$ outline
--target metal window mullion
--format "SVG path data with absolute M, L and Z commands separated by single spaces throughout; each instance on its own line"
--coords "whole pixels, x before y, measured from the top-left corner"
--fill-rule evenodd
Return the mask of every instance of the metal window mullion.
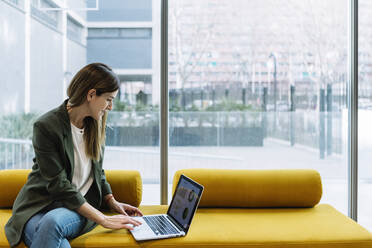
M 162 0 L 161 3 L 161 80 L 160 84 L 161 98 L 160 135 L 160 158 L 161 162 L 160 169 L 160 190 L 161 204 L 165 205 L 168 204 L 168 0 Z
M 351 0 L 350 3 L 350 74 L 348 98 L 348 138 L 349 136 L 348 145 L 348 170 L 349 174 L 348 181 L 349 204 L 348 209 L 349 213 L 349 217 L 356 221 L 357 221 L 358 181 L 358 0 Z
M 67 36 L 68 23 L 67 22 L 67 12 L 68 11 L 64 10 L 62 11 L 61 12 L 61 18 L 62 28 L 61 26 L 62 32 L 62 63 L 63 77 L 62 81 L 63 87 L 62 97 L 61 101 L 64 101 L 67 97 L 67 86 L 68 84 L 66 75 L 67 76 L 68 75 L 67 62 Z

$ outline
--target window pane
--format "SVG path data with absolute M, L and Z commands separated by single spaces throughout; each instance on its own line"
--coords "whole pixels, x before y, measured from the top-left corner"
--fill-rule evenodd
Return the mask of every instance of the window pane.
M 156 204 L 160 203 L 159 176 L 159 94 L 160 70 L 158 66 L 160 55 L 160 20 L 152 20 L 152 12 L 160 18 L 160 2 L 147 0 L 143 1 L 99 1 L 99 10 L 91 11 L 81 11 L 82 8 L 91 8 L 91 1 L 81 0 L 66 0 L 69 9 L 65 12 L 61 11 L 58 1 L 42 0 L 32 0 L 30 6 L 25 6 L 24 0 L 0 0 L 0 72 L 3 76 L 1 85 L 0 102 L 0 169 L 23 168 L 31 168 L 34 154 L 31 142 L 33 124 L 40 115 L 60 105 L 66 97 L 66 88 L 76 72 L 88 63 L 101 62 L 109 65 L 120 78 L 120 91 L 114 103 L 114 110 L 109 113 L 104 164 L 104 169 L 123 169 L 140 171 L 144 185 L 143 204 Z M 45 8 L 55 8 L 51 12 Z M 130 17 L 122 19 L 130 13 Z
M 370 1 L 362 0 L 359 3 L 359 54 L 358 58 L 359 68 L 359 87 L 358 110 L 358 164 L 359 174 L 358 197 L 358 222 L 370 230 L 372 230 L 372 211 L 371 213 L 372 196 L 371 192 L 372 188 L 372 173 L 370 161 L 371 160 L 372 142 L 371 144 L 372 137 L 371 126 L 372 122 L 371 118 L 372 114 L 372 86 L 371 82 L 372 76 L 372 50 L 371 37 L 372 33 L 371 26 L 369 23 L 371 21 L 370 12 L 372 8 Z
M 243 0 L 219 1 L 171 0 L 169 4 L 169 156 L 169 176 L 171 181 L 175 171 L 184 168 L 267 169 L 288 169 L 311 168 L 320 172 L 323 184 L 322 203 L 330 203 L 342 212 L 347 214 L 347 120 L 346 97 L 348 49 L 347 23 L 348 2 L 332 0 L 294 1 L 280 0 L 249 1 Z

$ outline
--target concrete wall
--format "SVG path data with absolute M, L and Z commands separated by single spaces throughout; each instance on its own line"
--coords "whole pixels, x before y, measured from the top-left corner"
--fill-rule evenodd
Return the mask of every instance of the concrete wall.
M 31 51 L 30 55 L 31 59 L 30 66 L 30 81 L 31 87 L 30 96 L 31 94 L 30 108 L 31 112 L 44 112 L 59 105 L 63 98 L 63 80 L 62 51 L 62 34 L 31 17 Z
M 89 11 L 87 15 L 87 20 L 92 22 L 103 21 L 110 22 L 108 21 L 123 22 L 131 22 L 146 21 L 150 22 L 152 19 L 152 0 L 100 0 L 99 3 L 99 11 Z
M 67 42 L 67 70 L 68 74 L 66 75 L 67 85 L 68 85 L 73 76 L 84 66 L 87 64 L 87 54 L 86 47 L 81 44 L 74 41 L 72 41 L 68 39 Z
M 42 113 L 59 105 L 65 96 L 65 90 L 74 74 L 87 63 L 100 61 L 107 64 L 114 68 L 127 69 L 152 69 L 152 28 L 135 28 L 117 29 L 117 35 L 109 37 L 93 35 L 88 37 L 86 46 L 82 43 L 67 39 L 66 51 L 66 74 L 63 68 L 63 37 L 61 19 L 61 13 L 59 12 L 58 24 L 54 27 L 41 19 L 43 18 L 31 15 L 30 24 L 30 111 Z M 0 96 L 0 109 L 1 113 L 21 112 L 25 111 L 25 12 L 6 1 L 0 0 L 0 72 L 2 76 Z M 152 0 L 146 0 L 100 0 L 100 11 L 87 11 L 88 21 L 143 22 L 152 22 Z M 68 0 L 69 4 L 75 7 L 82 7 L 83 0 Z M 85 16 L 84 12 L 78 12 L 81 16 Z
M 64 74 L 63 65 L 63 33 L 59 30 L 61 26 L 61 15 L 59 15 L 57 29 L 49 24 L 39 16 L 35 16 L 31 15 L 30 22 L 30 112 L 43 113 L 59 105 L 64 98 L 64 89 L 63 80 L 65 76 L 68 84 L 74 74 L 86 64 L 87 53 L 84 45 L 78 42 L 67 39 L 66 70 Z M 25 56 L 26 52 L 25 43 L 25 12 L 14 5 L 2 0 L 0 0 L 0 70 L 1 80 L 0 103 L 0 114 L 6 114 L 25 111 Z
M 80 9 L 88 7 L 93 7 L 91 6 L 86 6 L 85 0 L 67 0 L 67 6 L 73 10 L 73 11 L 79 15 L 84 19 L 86 19 L 87 16 L 86 11 L 79 11 L 75 9 Z M 92 2 L 91 0 L 89 1 L 89 3 Z
M 0 114 L 6 114 L 12 112 L 20 112 L 24 110 L 24 106 L 25 66 L 24 62 L 25 60 L 25 34 L 24 30 L 25 24 L 24 12 L 0 0 L 0 73 L 1 77 L 0 104 Z

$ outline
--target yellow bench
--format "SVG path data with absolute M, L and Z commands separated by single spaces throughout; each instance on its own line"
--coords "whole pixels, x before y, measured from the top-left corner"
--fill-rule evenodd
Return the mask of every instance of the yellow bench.
M 72 247 L 207 247 L 229 247 L 282 248 L 286 247 L 313 248 L 331 247 L 346 248 L 354 247 L 361 248 L 372 247 L 372 234 L 355 222 L 327 204 L 318 204 L 322 193 L 322 187 L 319 174 L 313 170 L 222 170 L 200 169 L 188 169 L 176 172 L 173 182 L 175 186 L 180 174 L 184 174 L 203 185 L 205 189 L 198 209 L 188 233 L 185 237 L 161 240 L 148 241 L 137 243 L 127 230 L 112 231 L 99 226 L 90 232 L 71 241 Z M 19 190 L 25 182 L 29 170 L 6 170 L 0 172 L 0 247 L 9 247 L 4 232 L 4 226 L 11 215 L 11 206 Z M 106 175 L 116 197 L 121 200 L 136 206 L 140 204 L 142 192 L 140 173 L 133 171 L 113 171 L 107 170 Z M 141 206 L 140 209 L 146 214 L 166 213 L 167 206 Z M 25 247 L 22 243 L 19 247 Z

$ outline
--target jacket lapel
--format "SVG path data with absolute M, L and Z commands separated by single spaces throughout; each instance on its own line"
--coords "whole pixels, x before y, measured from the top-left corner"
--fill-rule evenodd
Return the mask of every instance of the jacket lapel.
M 68 135 L 68 133 L 64 134 L 64 145 L 66 153 L 69 163 L 71 166 L 71 171 L 69 177 L 70 181 L 72 181 L 72 177 L 74 170 L 74 155 L 73 144 L 72 140 L 71 131 Z

